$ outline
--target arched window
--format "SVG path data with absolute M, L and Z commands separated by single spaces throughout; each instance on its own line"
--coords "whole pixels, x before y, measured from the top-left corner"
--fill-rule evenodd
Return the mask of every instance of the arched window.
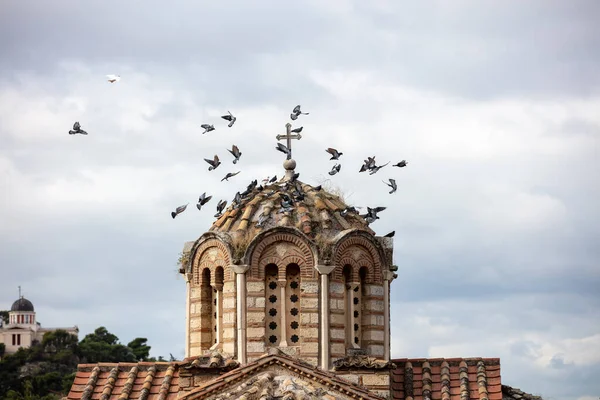
M 286 340 L 289 346 L 299 345 L 300 339 L 300 287 L 300 267 L 296 264 L 289 264 L 286 269 L 286 305 L 287 317 L 285 333 L 286 331 Z
M 360 285 L 356 289 L 356 296 L 358 297 L 360 304 L 357 308 L 357 311 L 354 328 L 355 332 L 355 342 L 360 348 L 362 345 L 362 328 L 364 324 L 368 324 L 368 317 L 365 305 L 363 300 L 367 297 L 365 292 L 366 288 L 366 279 L 368 271 L 368 267 L 361 267 L 359 270 L 359 275 Z
M 282 302 L 280 298 L 281 291 L 279 286 L 278 277 L 278 267 L 274 264 L 268 264 L 265 268 L 265 315 L 266 327 L 265 342 L 267 347 L 271 347 L 278 346 L 282 338 L 281 315 L 280 305 Z
M 209 268 L 204 268 L 202 272 L 202 277 L 200 285 L 201 287 L 201 305 L 200 309 L 201 315 L 201 348 L 204 350 L 209 349 L 214 343 L 214 333 L 213 335 L 215 320 L 212 316 L 213 306 L 215 297 L 211 285 L 211 272 Z
M 222 267 L 217 267 L 215 271 L 214 278 L 211 282 L 212 292 L 212 315 L 211 313 L 213 332 L 212 343 L 216 345 L 222 342 L 222 318 L 223 310 L 222 306 L 223 298 L 223 285 L 224 271 Z

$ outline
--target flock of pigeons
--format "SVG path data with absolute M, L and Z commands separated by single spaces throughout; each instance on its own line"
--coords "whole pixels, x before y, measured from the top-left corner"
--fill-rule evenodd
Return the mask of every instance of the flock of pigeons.
M 286 191 L 291 187 L 294 191 L 291 197 L 285 193 L 280 193 L 281 199 L 281 207 L 280 212 L 288 212 L 294 209 L 294 202 L 304 200 L 304 194 L 296 181 L 300 173 L 295 173 L 289 182 L 285 183 Z M 246 196 L 252 193 L 256 189 L 261 192 L 264 188 L 257 180 L 253 180 L 244 192 L 237 192 L 232 202 L 233 208 L 238 208 Z M 376 165 L 375 156 L 368 156 L 358 173 L 368 172 L 371 176 L 390 163 L 389 161 L 382 165 Z M 377 214 L 387 207 L 367 207 L 367 213 L 361 215 L 369 225 L 379 219 Z M 211 159 L 203 159 L 209 164 L 208 171 L 216 170 L 222 163 L 217 154 Z M 196 207 L 200 210 L 213 198 L 205 192 L 199 198 Z M 229 152 L 233 157 L 233 164 L 237 164 L 242 154 L 237 145 L 234 144 Z M 296 121 L 300 115 L 310 115 L 301 111 L 301 105 L 296 105 L 290 115 L 291 121 Z M 87 131 L 83 130 L 79 122 L 74 122 L 73 129 L 67 132 L 71 135 L 77 134 L 88 135 Z M 328 148 L 324 150 L 331 155 L 330 160 L 338 161 L 343 154 L 334 148 Z M 213 216 L 217 218 L 221 216 L 227 204 L 227 200 L 220 200 L 216 205 L 217 213 Z M 229 129 L 234 125 L 237 119 L 229 110 L 227 114 L 220 117 L 227 121 Z M 189 203 L 178 207 L 170 213 L 173 219 L 186 210 Z M 291 157 L 291 149 L 279 142 L 275 149 Z M 389 179 L 389 182 L 382 181 L 391 188 L 389 194 L 396 193 L 397 185 L 395 179 Z M 341 169 L 341 163 L 336 163 L 328 173 L 331 176 L 338 174 Z M 213 124 L 202 124 L 203 134 L 216 130 Z M 357 208 L 350 206 L 340 212 L 343 217 L 348 213 L 358 213 Z M 108 82 L 113 83 L 120 81 L 120 75 L 106 75 Z M 271 178 L 268 177 L 261 182 L 266 186 L 277 181 L 277 175 Z M 220 181 L 227 181 L 241 172 L 228 172 Z M 270 216 L 266 215 L 258 219 L 257 226 L 262 226 Z M 403 160 L 391 166 L 402 168 L 407 166 L 407 161 Z M 290 131 L 298 135 L 302 130 L 302 126 Z M 391 232 L 385 237 L 392 237 L 395 232 Z M 315 190 L 321 190 L 320 184 Z

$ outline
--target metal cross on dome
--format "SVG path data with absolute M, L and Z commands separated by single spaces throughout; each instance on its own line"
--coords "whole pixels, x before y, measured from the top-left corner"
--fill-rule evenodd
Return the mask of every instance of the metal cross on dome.
M 295 139 L 300 140 L 302 136 L 298 133 L 299 134 L 293 134 L 291 133 L 291 129 L 292 125 L 289 123 L 285 124 L 287 134 L 283 135 L 277 135 L 276 138 L 279 142 L 282 139 L 287 139 L 287 148 L 289 149 L 289 153 L 287 156 L 287 160 L 291 159 L 292 153 L 291 139 Z

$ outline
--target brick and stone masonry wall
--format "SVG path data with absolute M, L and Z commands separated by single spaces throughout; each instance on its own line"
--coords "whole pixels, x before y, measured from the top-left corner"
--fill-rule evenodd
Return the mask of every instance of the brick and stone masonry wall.
M 303 277 L 300 284 L 300 325 L 299 358 L 313 365 L 318 365 L 319 351 L 319 281 Z
M 223 286 L 223 304 L 222 308 L 223 312 L 222 322 L 223 326 L 222 339 L 223 344 L 222 349 L 225 354 L 232 356 L 236 356 L 235 351 L 236 329 L 236 293 L 235 280 L 232 279 L 225 282 Z
M 265 283 L 262 281 L 248 280 L 246 283 L 247 292 L 246 307 L 246 312 L 247 358 L 248 362 L 252 362 L 262 355 L 266 353 L 265 338 L 266 333 L 265 320 Z
M 202 355 L 203 351 L 210 348 L 212 344 L 212 334 L 211 319 L 212 305 L 210 304 L 211 298 L 211 287 L 202 287 L 196 285 L 190 288 L 190 339 L 190 356 Z
M 382 370 L 368 371 L 360 370 L 334 371 L 339 377 L 356 384 L 361 385 L 381 396 L 388 399 L 390 395 L 390 370 L 386 369 Z
M 361 347 L 366 350 L 369 356 L 380 358 L 384 358 L 384 289 L 382 285 L 366 284 L 363 289 L 364 294 L 362 300 L 363 304 L 362 313 L 362 343 Z
M 335 282 L 330 282 L 329 289 L 329 304 L 330 326 L 330 365 L 334 360 L 345 357 L 346 350 L 345 346 L 346 336 L 345 304 L 344 299 L 345 288 L 343 283 Z

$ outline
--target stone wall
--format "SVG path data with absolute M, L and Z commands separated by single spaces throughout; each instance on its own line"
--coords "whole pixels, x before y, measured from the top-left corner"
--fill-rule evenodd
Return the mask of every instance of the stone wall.
M 230 356 L 234 356 L 236 352 L 236 293 L 235 280 L 225 281 L 223 288 L 223 304 L 222 308 L 223 312 L 222 323 L 222 349 L 225 354 Z
M 354 370 L 338 371 L 332 371 L 341 378 L 353 383 L 364 386 L 364 387 L 385 398 L 389 398 L 390 394 L 390 369 L 372 370 Z
M 362 299 L 363 303 L 362 314 L 362 342 L 361 347 L 366 350 L 368 355 L 378 358 L 383 358 L 384 353 L 384 289 L 382 285 L 365 284 L 363 290 L 364 295 Z
M 248 362 L 253 361 L 262 355 L 266 352 L 265 339 L 265 299 L 264 295 L 265 291 L 265 284 L 263 281 L 249 280 L 246 284 L 247 291 L 246 306 L 246 329 L 247 341 L 246 345 Z

